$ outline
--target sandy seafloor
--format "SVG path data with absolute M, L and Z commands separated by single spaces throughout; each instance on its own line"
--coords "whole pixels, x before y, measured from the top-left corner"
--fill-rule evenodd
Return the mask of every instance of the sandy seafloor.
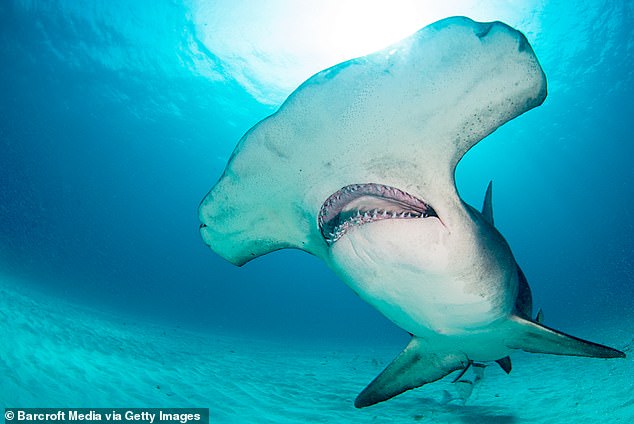
M 496 366 L 490 366 L 464 406 L 458 398 L 450 377 L 376 406 L 360 410 L 353 407 L 354 397 L 403 347 L 394 345 L 360 346 L 318 341 L 314 343 L 255 340 L 243 337 L 199 333 L 126 319 L 118 315 L 91 310 L 27 288 L 18 281 L 5 278 L 0 284 L 0 404 L 6 407 L 209 407 L 211 423 L 297 423 L 301 422 L 346 423 L 391 423 L 418 422 L 453 423 L 634 423 L 634 334 L 632 322 L 625 322 L 605 328 L 584 328 L 574 334 L 609 344 L 627 352 L 628 359 L 610 360 L 532 355 L 520 352 L 513 355 L 513 371 L 507 376 Z

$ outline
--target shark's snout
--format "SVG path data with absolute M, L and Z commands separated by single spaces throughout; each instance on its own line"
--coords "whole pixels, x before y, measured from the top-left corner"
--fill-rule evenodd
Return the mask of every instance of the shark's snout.
M 206 208 L 209 203 L 209 194 L 202 199 L 199 205 L 198 209 L 199 229 L 199 233 L 204 242 L 208 246 L 212 246 L 208 239 L 208 223 L 209 218 L 206 212 Z
M 211 244 L 208 238 L 209 238 L 208 229 L 207 225 L 205 223 L 201 223 L 199 226 L 199 233 L 204 242 L 207 246 L 211 246 Z

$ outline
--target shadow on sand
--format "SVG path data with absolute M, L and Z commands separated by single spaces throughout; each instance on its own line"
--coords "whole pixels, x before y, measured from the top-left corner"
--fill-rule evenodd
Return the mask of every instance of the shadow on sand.
M 476 405 L 463 405 L 455 403 L 449 403 L 428 398 L 423 398 L 418 402 L 418 407 L 425 410 L 428 413 L 418 414 L 414 415 L 415 420 L 425 421 L 429 416 L 429 412 L 432 411 L 435 418 L 440 414 L 450 416 L 463 423 L 470 424 L 478 424 L 482 423 L 493 424 L 514 424 L 519 422 L 519 418 L 513 414 L 508 410 L 497 407 L 492 407 Z

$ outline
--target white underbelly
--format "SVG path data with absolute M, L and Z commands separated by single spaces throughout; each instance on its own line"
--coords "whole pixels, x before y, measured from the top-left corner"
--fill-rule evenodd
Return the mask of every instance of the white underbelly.
M 362 298 L 399 326 L 409 332 L 421 336 L 429 331 L 445 334 L 450 334 L 469 330 L 483 326 L 495 320 L 499 315 L 490 301 L 474 293 L 467 293 L 464 282 L 443 280 L 430 276 L 423 277 L 419 275 L 404 279 L 391 279 L 389 275 L 377 275 L 369 277 L 362 272 L 356 273 L 349 269 L 344 270 L 339 269 L 335 270 L 345 282 Z
M 454 252 L 442 233 L 435 234 L 433 227 L 425 233 L 425 246 L 417 249 L 416 232 L 401 225 L 392 227 L 370 224 L 359 231 L 346 235 L 331 247 L 330 266 L 360 297 L 373 306 L 389 319 L 408 332 L 420 336 L 462 334 L 477 330 L 497 321 L 510 312 L 509 307 L 513 303 L 503 297 L 510 294 L 496 291 L 500 279 L 506 278 L 503 268 L 498 270 L 479 262 L 477 257 L 458 258 L 463 262 L 457 264 Z M 384 243 L 380 245 L 371 244 L 376 238 Z M 390 237 L 385 237 L 384 231 L 390 231 Z M 394 234 L 400 230 L 403 234 Z

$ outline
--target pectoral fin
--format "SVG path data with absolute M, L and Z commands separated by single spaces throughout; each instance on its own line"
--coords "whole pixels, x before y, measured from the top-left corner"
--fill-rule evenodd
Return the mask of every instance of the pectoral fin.
M 370 406 L 389 399 L 406 391 L 437 380 L 456 370 L 465 368 L 470 362 L 463 353 L 431 352 L 427 351 L 428 346 L 424 345 L 418 337 L 413 337 L 407 347 L 387 366 L 385 370 L 374 379 L 358 396 L 355 401 L 355 407 L 360 408 Z
M 543 325 L 539 323 L 530 321 L 516 316 L 511 316 L 511 325 L 515 327 L 512 332 L 515 336 L 507 342 L 507 346 L 514 349 L 520 349 L 527 352 L 590 357 L 605 358 L 624 358 L 625 354 L 618 350 L 602 345 L 581 339 L 558 331 Z

